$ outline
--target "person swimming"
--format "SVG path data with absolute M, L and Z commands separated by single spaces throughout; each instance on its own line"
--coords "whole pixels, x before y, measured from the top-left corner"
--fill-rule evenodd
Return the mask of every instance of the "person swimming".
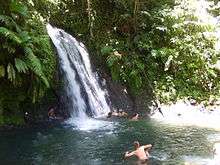
M 49 109 L 48 114 L 48 118 L 51 119 L 56 119 L 55 111 L 53 107 Z
M 114 116 L 117 117 L 119 116 L 117 112 L 115 111 L 111 112 L 109 112 L 107 116 L 107 118 L 110 118 Z
M 56 114 L 55 109 L 54 107 L 51 107 L 48 112 L 48 117 L 50 121 L 57 120 L 63 121 L 64 119 L 64 117 L 63 117 L 58 114 Z
M 134 141 L 134 144 L 133 142 L 135 150 L 131 152 L 125 152 L 124 159 L 126 159 L 130 157 L 135 156 L 139 159 L 138 160 L 141 164 L 146 163 L 147 163 L 148 160 L 150 155 L 149 156 L 149 151 L 152 147 L 152 145 L 150 144 L 140 146 L 140 143 L 138 141 Z
M 139 114 L 137 113 L 135 113 L 131 118 L 130 120 L 135 121 L 137 121 L 139 118 Z
M 129 115 L 127 113 L 121 110 L 120 109 L 117 113 L 117 111 L 113 111 L 108 113 L 107 118 L 116 117 L 121 117 L 119 118 L 124 117 L 125 118 Z

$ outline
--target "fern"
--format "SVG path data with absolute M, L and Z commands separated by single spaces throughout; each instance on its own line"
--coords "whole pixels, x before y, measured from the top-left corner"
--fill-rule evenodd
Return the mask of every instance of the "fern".
M 28 67 L 24 61 L 20 59 L 16 58 L 15 59 L 15 66 L 18 72 L 21 72 L 26 73 L 28 69 Z
M 15 81 L 15 71 L 13 66 L 10 62 L 7 67 L 8 78 L 10 81 L 14 83 Z
M 24 5 L 15 0 L 11 0 L 13 1 L 10 3 L 10 8 L 11 12 L 17 13 L 25 17 L 26 15 L 27 17 L 27 7 Z
M 14 43 L 21 44 L 22 42 L 22 41 L 15 32 L 12 31 L 4 27 L 0 27 L 0 34 L 1 34 L 6 38 L 10 40 L 16 42 Z
M 15 0 L 3 0 L 0 4 L 0 73 L 0 112 L 1 110 L 1 102 L 5 100 L 10 100 L 10 102 L 4 104 L 4 110 L 17 110 L 15 111 L 11 111 L 12 114 L 18 112 L 20 109 L 22 112 L 22 103 L 27 102 L 29 103 L 31 97 L 33 103 L 40 101 L 49 86 L 49 82 L 47 82 L 52 80 L 52 76 L 55 69 L 55 64 L 56 62 L 53 56 L 52 48 L 50 44 L 50 39 L 46 34 L 45 27 L 40 19 L 40 18 L 33 7 L 30 12 L 27 11 L 27 7 L 23 4 L 27 1 Z M 11 105 L 17 105 L 13 107 Z M 13 101 L 10 99 L 13 98 Z
M 25 43 L 26 44 L 30 44 L 31 39 L 32 39 L 28 33 L 29 32 L 23 31 L 20 33 L 19 34 L 20 39 L 21 38 L 23 45 Z
M 4 66 L 0 65 L 0 78 L 5 76 L 5 70 Z
M 119 57 L 111 55 L 112 56 L 108 56 L 107 60 L 107 64 L 109 67 L 113 67 L 115 63 L 119 61 Z
M 0 22 L 4 22 L 6 25 L 11 25 L 11 19 L 12 21 L 11 17 L 4 15 L 0 15 Z
M 47 87 L 49 87 L 49 85 L 48 81 L 43 72 L 42 69 L 40 60 L 35 56 L 32 50 L 33 49 L 28 48 L 30 47 L 26 47 L 25 46 L 24 51 L 26 58 L 26 62 L 29 68 L 38 76 L 39 76 L 46 86 Z
M 11 46 L 13 45 L 12 44 L 7 42 L 5 42 L 2 44 L 2 48 L 7 50 L 9 54 L 12 54 L 16 52 L 16 48 Z
M 113 47 L 111 46 L 105 46 L 101 48 L 101 54 L 106 55 L 108 55 L 114 51 Z
M 15 21 L 10 17 L 5 15 L 0 15 L 0 22 L 4 23 L 8 28 L 13 28 L 14 27 L 19 34 L 21 31 L 20 27 L 19 27 Z
M 36 46 L 42 48 L 40 49 L 38 50 L 41 51 L 42 51 L 47 54 L 51 54 L 50 53 L 51 50 L 49 49 L 51 45 L 50 44 L 50 40 L 47 35 L 40 35 L 36 37 L 32 37 L 32 40 L 33 42 Z

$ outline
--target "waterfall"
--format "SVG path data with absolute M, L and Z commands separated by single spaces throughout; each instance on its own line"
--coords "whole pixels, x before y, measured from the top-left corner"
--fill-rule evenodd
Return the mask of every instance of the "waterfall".
M 64 82 L 64 87 L 67 95 L 68 101 L 68 108 L 71 114 L 71 119 L 74 120 L 83 121 L 89 117 L 87 116 L 95 117 L 99 117 L 107 114 L 110 110 L 105 97 L 105 93 L 100 87 L 97 79 L 92 71 L 90 62 L 89 55 L 83 43 L 79 42 L 72 36 L 61 29 L 55 28 L 48 24 L 47 29 L 49 35 L 57 50 L 59 59 L 60 66 L 63 74 Z

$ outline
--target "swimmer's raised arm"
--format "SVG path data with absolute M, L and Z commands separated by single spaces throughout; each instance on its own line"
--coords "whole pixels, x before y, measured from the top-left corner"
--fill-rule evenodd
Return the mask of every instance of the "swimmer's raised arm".
M 151 149 L 152 147 L 152 145 L 150 144 L 146 144 L 148 145 L 144 145 L 144 149 Z
M 124 157 L 125 159 L 134 155 L 135 155 L 135 151 L 130 152 L 130 154 L 127 150 L 127 153 L 126 151 Z

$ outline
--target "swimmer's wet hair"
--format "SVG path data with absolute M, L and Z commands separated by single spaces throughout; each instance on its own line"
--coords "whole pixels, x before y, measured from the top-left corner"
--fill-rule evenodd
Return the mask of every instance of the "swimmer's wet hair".
M 139 114 L 137 113 L 135 113 L 131 116 L 134 117 Z
M 134 143 L 133 143 L 135 147 L 139 147 L 140 145 L 139 141 L 134 141 Z

